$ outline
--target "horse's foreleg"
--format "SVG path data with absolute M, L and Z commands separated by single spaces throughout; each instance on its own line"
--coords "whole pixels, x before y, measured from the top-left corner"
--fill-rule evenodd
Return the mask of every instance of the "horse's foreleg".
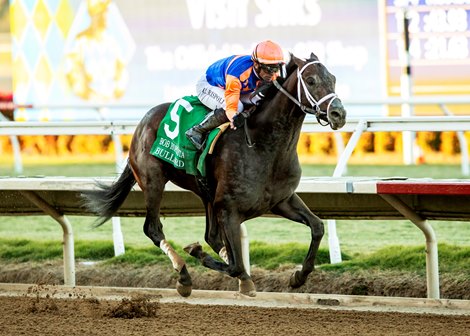
M 206 231 L 206 241 L 219 256 L 227 265 L 230 263 L 227 249 L 224 244 L 220 234 L 217 229 L 217 234 L 208 236 Z M 256 296 L 256 289 L 254 284 L 251 278 L 245 270 L 239 277 L 238 275 L 239 283 L 239 289 L 240 293 L 250 296 Z M 217 225 L 213 225 L 214 228 Z
M 227 252 L 223 242 L 223 239 L 216 218 L 213 213 L 213 208 L 211 203 L 206 203 L 205 208 L 206 206 L 206 223 L 205 236 L 205 240 L 212 249 L 213 251 L 217 253 L 222 260 L 227 264 L 229 263 Z
M 324 225 L 322 220 L 313 214 L 297 194 L 294 193 L 290 198 L 279 204 L 271 210 L 273 213 L 294 221 L 307 225 L 311 230 L 311 241 L 308 253 L 303 262 L 301 270 L 294 273 L 290 280 L 290 286 L 294 288 L 302 286 L 305 282 L 309 274 L 313 271 L 315 258 L 320 245 L 321 240 L 324 234 Z
M 221 257 L 224 262 L 217 261 L 207 253 L 203 251 L 202 246 L 198 243 L 194 243 L 187 246 L 183 249 L 190 255 L 201 261 L 202 265 L 211 269 L 228 274 L 227 270 L 229 261 L 227 256 L 226 251 L 217 222 L 213 213 L 213 208 L 211 203 L 205 201 L 206 217 L 205 240 L 213 250 Z
M 206 229 L 205 238 L 210 247 L 226 262 L 220 262 L 207 253 L 203 251 L 202 247 L 198 242 L 185 247 L 185 251 L 195 258 L 199 259 L 204 266 L 217 271 L 224 273 L 233 277 L 238 277 L 239 281 L 239 287 L 240 293 L 250 296 L 256 296 L 256 290 L 253 282 L 243 267 L 243 261 L 241 255 L 241 248 L 239 223 L 238 226 L 238 235 L 236 229 L 234 233 L 230 233 L 231 236 L 236 238 L 229 238 L 223 236 L 226 230 L 221 230 L 216 217 L 209 214 L 206 218 Z M 233 241 L 238 242 L 239 253 L 239 257 L 234 256 L 232 249 L 233 244 L 224 245 L 222 238 L 226 238 L 225 242 Z M 242 270 L 238 271 L 235 264 L 237 259 L 241 264 Z
M 229 263 L 228 253 L 223 241 L 223 236 L 216 218 L 214 215 L 213 210 L 211 203 L 206 204 L 206 221 L 205 240 L 215 253 L 217 253 L 222 260 L 228 265 Z
M 236 215 L 231 214 L 226 210 L 221 210 L 218 214 L 217 219 L 218 223 L 224 223 L 218 226 L 223 229 L 225 245 L 230 269 L 229 274 L 233 277 L 238 277 L 239 281 L 239 289 L 240 293 L 250 296 L 256 296 L 256 288 L 250 276 L 245 269 L 243 261 L 241 238 L 241 234 L 240 221 Z
M 214 270 L 221 272 L 225 274 L 230 275 L 229 270 L 229 264 L 228 252 L 224 257 L 228 259 L 223 261 L 227 262 L 226 263 L 215 260 L 214 258 L 207 253 L 203 251 L 202 246 L 198 243 L 194 243 L 185 247 L 184 250 L 192 256 L 200 260 L 203 266 L 207 267 Z M 239 282 L 239 291 L 243 294 L 249 296 L 256 296 L 256 291 L 255 286 L 249 275 L 244 271 L 238 276 Z M 221 251 L 222 252 L 227 252 L 225 245 Z

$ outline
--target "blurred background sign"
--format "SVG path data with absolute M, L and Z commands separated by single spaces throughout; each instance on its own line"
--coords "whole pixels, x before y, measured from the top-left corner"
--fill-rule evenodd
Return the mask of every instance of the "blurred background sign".
M 400 75 L 403 70 L 403 63 L 400 57 L 401 48 L 403 48 L 403 12 L 406 11 L 409 22 L 411 66 L 412 68 L 413 94 L 418 95 L 435 95 L 470 94 L 470 1 L 466 0 L 453 1 L 445 0 L 385 0 L 385 5 L 386 37 L 386 48 L 387 94 L 391 96 L 400 94 Z M 454 112 L 464 111 L 468 112 L 468 106 L 455 107 Z M 431 109 L 426 108 L 427 115 Z M 436 113 L 443 114 L 435 108 Z
M 2 87 L 9 86 L 4 72 L 12 68 L 11 88 L 16 104 L 32 104 L 36 106 L 67 105 L 82 106 L 113 105 L 113 110 L 104 110 L 104 115 L 98 116 L 95 109 L 30 109 L 17 111 L 17 120 L 57 120 L 109 118 L 139 119 L 149 107 L 194 93 L 194 84 L 211 62 L 231 54 L 250 53 L 254 45 L 261 40 L 272 39 L 299 57 L 307 57 L 313 51 L 337 77 L 337 92 L 343 100 L 359 100 L 378 99 L 400 94 L 400 75 L 404 68 L 400 58 L 403 36 L 402 12 L 406 9 L 409 20 L 413 94 L 420 95 L 443 94 L 468 94 L 470 90 L 470 77 L 467 70 L 470 64 L 470 0 L 451 1 L 447 0 L 294 0 L 289 2 L 278 0 L 175 0 L 170 2 L 163 0 L 37 0 L 3 0 L 0 15 L 4 16 L 5 6 L 9 6 L 11 27 L 11 62 L 1 62 L 12 66 L 2 68 Z M 355 106 L 348 106 L 349 116 L 377 116 L 395 112 L 374 106 Z M 426 113 L 442 114 L 437 107 L 425 108 Z M 464 113 L 466 106 L 459 106 L 452 111 Z M 3 38 L 1 51 L 10 50 Z M 138 104 L 141 108 L 125 109 Z
M 308 57 L 312 51 L 324 62 L 337 77 L 337 92 L 343 99 L 377 97 L 384 91 L 379 43 L 378 4 L 374 1 L 358 0 L 297 0 L 288 2 L 276 0 L 177 0 L 169 2 L 162 0 L 53 0 L 10 0 L 10 8 L 13 66 L 13 90 L 16 103 L 39 105 L 88 105 L 110 104 L 151 106 L 193 93 L 196 81 L 213 61 L 232 54 L 249 53 L 258 41 L 272 39 L 297 56 Z M 58 110 L 41 109 L 18 112 L 17 120 L 97 119 L 94 110 L 79 109 Z M 113 109 L 104 116 L 110 118 L 139 118 L 146 112 L 144 107 L 140 110 Z M 350 110 L 350 114 L 377 114 L 377 109 Z
M 257 42 L 270 38 L 299 57 L 308 57 L 313 51 L 337 78 L 337 92 L 346 105 L 349 117 L 369 117 L 404 114 L 400 105 L 390 106 L 379 103 L 384 99 L 402 94 L 404 10 L 409 23 L 411 77 L 408 95 L 429 96 L 453 95 L 465 98 L 470 93 L 470 0 L 238 0 L 132 0 L 0 0 L 0 95 L 4 116 L 14 115 L 16 120 L 57 120 L 140 119 L 150 107 L 194 93 L 196 81 L 213 61 L 232 54 L 249 53 Z M 380 132 L 363 136 L 354 152 L 360 154 L 385 155 L 415 146 L 412 136 L 406 144 L 401 132 Z M 416 136 L 419 152 L 457 154 L 461 152 L 455 132 L 419 132 Z M 302 134 L 298 148 L 300 154 L 310 159 L 324 155 L 334 157 L 339 139 L 331 134 Z M 421 115 L 468 114 L 470 105 L 446 104 L 445 109 L 437 104 L 410 107 L 410 114 Z M 88 151 L 89 140 L 84 139 L 80 146 L 72 146 L 65 136 L 55 140 L 58 153 Z M 22 147 L 43 153 L 50 147 L 38 145 L 39 141 L 23 137 Z M 112 148 L 105 138 L 103 148 Z M 81 137 L 74 137 L 73 144 Z M 20 108 L 31 105 L 36 108 Z

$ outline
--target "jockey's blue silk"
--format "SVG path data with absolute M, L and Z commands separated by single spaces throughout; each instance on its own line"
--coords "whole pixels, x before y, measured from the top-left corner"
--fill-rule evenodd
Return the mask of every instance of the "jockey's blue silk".
M 257 83 L 260 79 L 258 78 L 253 70 L 253 61 L 251 60 L 251 56 L 247 55 L 243 56 L 238 56 L 234 55 L 220 60 L 209 66 L 206 72 L 206 77 L 209 84 L 223 88 L 226 88 L 226 83 L 227 75 L 237 78 L 240 82 L 242 87 L 240 92 L 245 93 L 253 92 L 255 90 Z

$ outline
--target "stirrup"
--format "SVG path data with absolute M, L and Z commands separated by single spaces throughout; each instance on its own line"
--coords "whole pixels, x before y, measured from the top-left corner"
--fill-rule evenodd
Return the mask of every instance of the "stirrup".
M 187 130 L 185 134 L 186 136 L 198 151 L 202 150 L 203 146 L 204 148 L 205 139 L 204 134 L 194 129 L 196 126 Z M 201 139 L 200 140 L 199 142 L 197 138 Z

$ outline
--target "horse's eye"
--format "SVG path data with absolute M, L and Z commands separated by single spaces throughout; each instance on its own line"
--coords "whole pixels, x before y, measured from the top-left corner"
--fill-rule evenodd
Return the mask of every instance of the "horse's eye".
M 315 83 L 315 79 L 312 77 L 308 77 L 306 80 L 307 84 L 311 86 L 313 86 Z

